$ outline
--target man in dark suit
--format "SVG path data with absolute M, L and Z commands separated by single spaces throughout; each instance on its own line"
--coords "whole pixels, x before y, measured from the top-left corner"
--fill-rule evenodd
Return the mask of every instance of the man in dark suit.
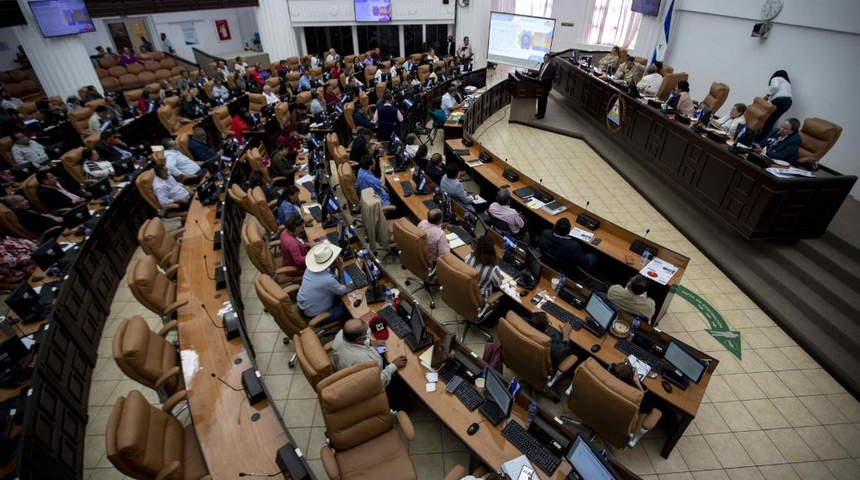
M 557 221 L 552 230 L 546 229 L 541 233 L 539 241 L 539 247 L 541 252 L 556 258 L 562 262 L 561 266 L 563 270 L 568 276 L 574 276 L 577 272 L 577 266 L 587 271 L 592 270 L 597 263 L 598 259 L 597 255 L 593 253 L 585 253 L 582 248 L 578 240 L 569 237 L 571 229 L 570 219 L 562 218 Z
M 31 209 L 29 202 L 26 198 L 20 195 L 9 195 L 3 199 L 4 204 L 14 212 L 18 221 L 22 227 L 34 234 L 40 236 L 48 230 L 57 226 L 62 225 L 62 221 L 56 217 L 49 215 L 36 212 Z
M 543 119 L 545 115 L 549 93 L 552 87 L 552 82 L 556 72 L 556 67 L 549 62 L 551 62 L 551 58 L 549 54 L 544 54 L 544 61 L 539 69 L 536 79 L 542 82 L 544 90 L 543 94 L 537 100 L 537 112 L 535 118 L 538 119 Z
M 74 182 L 56 177 L 49 171 L 40 170 L 36 174 L 36 178 L 39 184 L 36 192 L 38 197 L 47 208 L 51 210 L 56 210 L 66 208 L 71 208 L 86 201 L 84 194 Z
M 449 35 L 447 39 L 445 51 L 445 55 L 451 57 L 456 57 L 456 43 L 454 39 L 453 35 Z

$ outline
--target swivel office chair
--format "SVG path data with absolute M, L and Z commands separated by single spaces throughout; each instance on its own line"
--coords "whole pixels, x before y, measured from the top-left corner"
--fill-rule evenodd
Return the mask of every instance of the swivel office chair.
M 253 205 L 253 214 L 264 228 L 269 236 L 271 240 L 275 240 L 277 236 L 285 227 L 279 224 L 275 215 L 272 210 L 266 195 L 261 187 L 254 187 L 249 193 L 250 200 Z
M 715 82 L 710 87 L 708 95 L 701 102 L 711 113 L 716 113 L 726 100 L 730 90 L 729 86 L 723 83 Z
M 679 82 L 688 80 L 689 75 L 686 73 L 680 72 L 682 73 L 676 73 L 668 74 L 663 77 L 663 80 L 656 96 L 662 102 L 666 101 Z M 621 65 L 620 60 L 618 65 Z
M 356 108 L 354 101 L 347 102 L 344 107 L 344 117 L 347 124 L 349 128 L 351 133 L 354 134 L 356 130 L 356 126 L 355 122 L 354 115 Z
M 60 159 L 65 171 L 71 178 L 79 183 L 85 183 L 87 180 L 83 168 L 83 155 L 84 147 L 77 147 L 62 154 Z
M 513 311 L 509 311 L 506 316 L 501 319 L 498 328 L 499 340 L 502 346 L 502 361 L 522 379 L 531 386 L 541 390 L 556 402 L 560 401 L 560 396 L 551 389 L 559 378 L 565 373 L 571 369 L 578 359 L 575 355 L 569 355 L 562 360 L 557 368 L 553 368 L 550 355 L 551 343 L 550 337 L 534 328 Z
M 188 300 L 176 301 L 176 285 L 169 277 L 175 274 L 179 267 L 178 263 L 163 273 L 158 269 L 154 256 L 147 255 L 140 259 L 134 259 L 130 262 L 127 272 L 127 282 L 135 298 L 146 308 L 160 316 L 165 324 L 174 319 L 177 309 L 187 304 Z
M 23 227 L 18 220 L 15 212 L 4 204 L 0 202 L 0 230 L 13 237 L 31 240 L 37 240 L 39 236 Z M 53 229 L 62 229 L 62 226 L 58 226 Z
M 360 200 L 356 190 L 357 186 L 356 184 L 357 180 L 352 168 L 348 163 L 341 163 L 337 168 L 339 181 L 345 198 L 346 199 L 351 213 L 353 217 L 357 216 L 360 212 Z
M 749 131 L 758 133 L 763 127 L 765 123 L 772 113 L 776 110 L 776 106 L 763 98 L 759 97 L 755 97 L 752 103 L 748 104 L 744 114 L 744 118 L 747 130 Z
M 127 396 L 118 398 L 111 413 L 105 432 L 106 454 L 107 458 L 119 471 L 128 476 L 140 480 L 170 479 L 185 480 L 211 480 L 210 476 L 195 433 L 194 425 L 183 426 L 177 418 L 170 413 L 177 403 L 185 397 L 185 391 L 178 392 L 159 409 L 149 404 L 145 397 L 137 390 L 131 390 Z
M 503 292 L 498 291 L 485 298 L 479 286 L 479 272 L 467 264 L 452 252 L 448 252 L 436 262 L 436 274 L 440 284 L 440 292 L 442 300 L 464 319 L 443 323 L 442 326 L 455 325 L 466 325 L 461 340 L 465 342 L 466 335 L 471 327 L 478 329 L 485 337 L 487 342 L 492 341 L 492 335 L 481 325 L 489 320 L 494 313 L 504 295 Z
M 89 134 L 89 120 L 95 110 L 86 107 L 82 107 L 68 112 L 67 115 L 69 120 L 74 128 L 81 136 L 85 136 Z
M 321 410 L 326 426 L 327 441 L 320 451 L 321 460 L 329 478 L 343 480 L 365 478 L 374 478 L 398 480 L 416 480 L 417 475 L 406 445 L 394 426 L 394 421 L 380 377 L 379 369 L 373 361 L 349 367 L 337 372 L 323 380 L 317 385 Z M 396 417 L 404 436 L 410 441 L 416 437 L 414 427 L 406 412 L 398 411 Z
M 317 334 L 311 329 L 306 328 L 300 333 L 293 335 L 293 341 L 299 366 L 304 375 L 315 391 L 319 382 L 328 377 L 334 373 L 334 367 L 328 355 Z
M 279 102 L 275 108 L 275 115 L 281 129 L 282 128 L 291 121 L 291 114 L 289 110 L 289 103 L 285 102 Z
M 279 186 L 286 186 L 290 181 L 285 177 L 279 177 L 273 178 L 271 177 L 267 167 L 263 163 L 263 155 L 256 146 L 248 151 L 247 155 L 244 156 L 252 171 L 257 171 L 261 173 L 263 177 L 263 181 L 266 185 Z
M 179 254 L 181 245 L 178 241 L 179 237 L 184 233 L 185 229 L 180 228 L 168 233 L 162 220 L 158 216 L 145 221 L 138 230 L 137 239 L 140 246 L 145 253 L 154 257 L 158 263 L 163 267 L 168 268 L 178 264 Z
M 412 281 L 417 281 L 420 285 L 409 293 L 411 295 L 420 290 L 426 290 L 429 297 L 430 309 L 435 308 L 435 302 L 432 292 L 432 288 L 441 285 L 433 280 L 435 274 L 427 242 L 427 236 L 425 232 L 405 218 L 400 218 L 393 222 L 393 234 L 395 242 L 400 250 L 400 258 L 403 267 L 417 277 L 407 277 L 405 283 L 408 287 Z
M 18 164 L 17 163 L 12 154 L 11 150 L 14 144 L 11 136 L 8 136 L 0 138 L 0 157 L 6 165 L 10 168 Z
M 643 391 L 617 378 L 593 358 L 587 358 L 575 371 L 571 395 L 568 400 L 568 406 L 573 414 L 605 441 L 616 448 L 633 447 L 643 435 L 653 428 L 662 416 L 662 412 L 656 408 L 647 414 L 638 411 L 644 395 Z
M 260 232 L 259 227 L 255 222 L 248 222 L 243 225 L 241 231 L 242 242 L 245 248 L 247 254 L 252 263 L 261 274 L 268 276 L 281 285 L 285 285 L 301 282 L 301 276 L 296 274 L 297 269 L 293 266 L 279 266 L 273 251 L 279 241 L 265 242 Z
M 248 109 L 248 113 L 262 114 L 262 109 L 267 103 L 266 99 L 264 95 L 260 93 L 248 93 L 248 98 L 249 102 Z
M 798 165 L 804 168 L 813 169 L 816 164 L 835 144 L 841 135 L 842 131 L 842 127 L 831 122 L 823 119 L 813 117 L 805 119 L 799 133 L 802 140 L 799 153 Z
M 135 183 L 139 192 L 146 202 L 161 216 L 165 218 L 179 218 L 183 219 L 187 217 L 187 211 L 178 211 L 179 205 L 175 203 L 165 205 L 161 205 L 153 189 L 153 183 L 155 174 L 153 169 L 147 169 L 139 174 L 135 179 Z
M 228 194 L 232 201 L 236 202 L 246 213 L 256 217 L 256 205 L 248 193 L 237 183 L 232 183 L 228 190 Z
M 227 106 L 220 106 L 215 108 L 211 112 L 211 117 L 217 129 L 221 134 L 223 139 L 230 138 L 236 135 L 231 129 L 232 119 Z
M 193 154 L 190 150 L 190 143 L 191 137 L 189 133 L 183 133 L 179 135 L 176 138 L 178 150 L 184 155 L 188 157 L 189 159 L 196 160 Z
M 381 198 L 372 188 L 365 188 L 360 193 L 360 211 L 365 230 L 366 242 L 374 252 L 381 250 L 389 251 L 382 260 L 383 262 L 390 257 L 399 258 L 394 235 L 393 220 L 386 219 L 386 215 L 396 209 L 394 205 L 383 206 Z M 349 167 L 345 166 L 344 171 Z
M 165 339 L 166 335 L 178 325 L 175 320 L 167 323 L 156 333 L 151 330 L 143 317 L 136 315 L 121 321 L 113 339 L 112 346 L 113 357 L 118 367 L 131 379 L 156 391 L 162 403 L 175 393 L 185 388 L 178 351 L 175 346 Z
M 101 136 L 99 132 L 94 134 L 90 134 L 83 138 L 84 147 L 88 149 L 95 149 L 98 144 L 101 140 Z
M 171 135 L 175 135 L 175 133 L 181 126 L 193 122 L 190 120 L 180 116 L 180 101 L 179 97 L 173 96 L 165 98 L 162 105 L 157 109 L 157 113 L 159 120 L 164 127 Z
M 39 185 L 35 174 L 32 174 L 21 183 L 23 195 L 28 201 L 34 210 L 44 213 L 59 213 L 68 209 L 62 209 L 52 212 L 42 201 L 37 192 Z

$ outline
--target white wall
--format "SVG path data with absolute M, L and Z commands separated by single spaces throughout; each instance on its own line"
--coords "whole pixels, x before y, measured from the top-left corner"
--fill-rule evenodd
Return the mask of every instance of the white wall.
M 553 51 L 562 51 L 569 48 L 576 48 L 583 44 L 587 41 L 595 0 L 555 0 L 553 3 L 552 18 L 555 18 L 557 22 L 553 44 Z M 573 23 L 575 27 L 562 27 L 561 22 Z
M 19 64 L 15 62 L 17 51 L 17 47 L 20 43 L 12 28 L 2 28 L 0 31 L 0 43 L 4 44 L 7 50 L 0 50 L 0 71 L 7 71 L 20 68 Z
M 730 95 L 720 113 L 726 113 L 728 106 L 736 102 L 750 103 L 754 97 L 765 95 L 769 78 L 775 70 L 785 69 L 792 80 L 793 105 L 783 118 L 795 117 L 801 120 L 808 117 L 820 117 L 831 121 L 843 127 L 843 134 L 822 163 L 842 173 L 860 176 L 860 164 L 857 153 L 860 149 L 860 102 L 854 90 L 855 79 L 860 78 L 860 68 L 851 55 L 860 51 L 860 8 L 855 0 L 786 0 L 782 12 L 775 20 L 770 36 L 764 40 L 750 37 L 753 24 L 759 21 L 760 2 L 749 2 L 745 0 L 726 0 L 719 2 L 682 2 L 676 11 L 672 36 L 665 61 L 677 71 L 690 73 L 691 95 L 698 99 L 704 98 L 712 81 L 722 81 L 730 86 Z M 851 195 L 860 199 L 860 185 L 855 185 Z

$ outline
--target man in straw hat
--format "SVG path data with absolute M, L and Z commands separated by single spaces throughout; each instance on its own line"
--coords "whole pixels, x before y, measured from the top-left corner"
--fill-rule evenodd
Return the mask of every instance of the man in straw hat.
M 311 318 L 327 311 L 330 315 L 325 323 L 331 323 L 340 322 L 349 317 L 349 313 L 339 298 L 348 292 L 345 283 L 343 263 L 339 256 L 342 249 L 328 242 L 315 245 L 308 253 L 305 260 L 306 268 L 297 296 L 297 304 L 304 317 Z

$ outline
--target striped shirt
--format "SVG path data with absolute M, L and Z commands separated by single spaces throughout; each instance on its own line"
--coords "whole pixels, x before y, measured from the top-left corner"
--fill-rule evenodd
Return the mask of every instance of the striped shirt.
M 502 281 L 501 269 L 496 264 L 492 265 L 478 264 L 477 258 L 473 253 L 469 253 L 465 259 L 465 263 L 479 271 L 479 286 L 485 297 L 489 296 L 489 293 L 496 289 L 500 288 Z

